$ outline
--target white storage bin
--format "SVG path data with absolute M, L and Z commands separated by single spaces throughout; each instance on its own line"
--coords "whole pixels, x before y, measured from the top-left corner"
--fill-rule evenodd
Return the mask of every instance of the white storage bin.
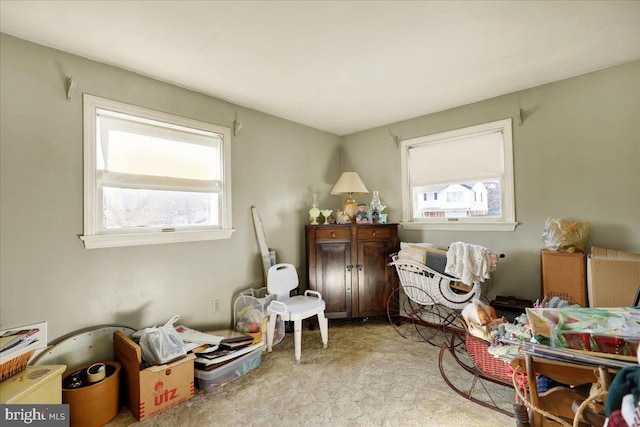
M 199 388 L 206 391 L 213 391 L 238 378 L 239 378 L 260 366 L 262 353 L 265 346 L 261 346 L 256 349 L 231 361 L 216 369 L 208 371 L 195 369 L 195 376 L 197 380 Z

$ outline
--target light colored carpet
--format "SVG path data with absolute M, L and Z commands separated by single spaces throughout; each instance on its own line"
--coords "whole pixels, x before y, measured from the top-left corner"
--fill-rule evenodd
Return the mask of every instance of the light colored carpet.
M 215 391 L 207 392 L 199 390 L 192 399 L 140 423 L 143 426 L 184 427 L 219 426 L 422 426 L 515 426 L 514 419 L 471 402 L 458 395 L 445 384 L 438 369 L 438 348 L 422 341 L 402 338 L 384 319 L 373 319 L 366 321 L 329 321 L 329 347 L 323 350 L 319 329 L 311 331 L 305 328 L 302 335 L 302 360 L 299 365 L 294 362 L 293 337 L 290 333 L 269 353 L 263 353 L 261 367 Z M 509 409 L 513 403 L 514 391 L 504 387 L 488 384 L 492 396 L 502 407 Z M 471 388 L 473 378 L 452 363 L 448 363 L 445 369 L 460 387 Z M 107 425 L 113 427 L 129 426 L 138 423 L 127 408 L 123 408 L 118 416 Z M 482 384 L 476 384 L 476 390 L 483 391 Z

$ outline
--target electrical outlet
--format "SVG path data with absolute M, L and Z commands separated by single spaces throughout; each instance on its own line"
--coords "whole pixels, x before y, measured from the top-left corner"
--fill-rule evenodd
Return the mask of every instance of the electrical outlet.
M 213 302 L 213 312 L 216 313 L 220 311 L 220 299 L 214 299 Z

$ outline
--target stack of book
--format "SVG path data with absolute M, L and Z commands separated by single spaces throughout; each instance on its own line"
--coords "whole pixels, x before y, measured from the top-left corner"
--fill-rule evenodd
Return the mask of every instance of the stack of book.
M 224 337 L 210 333 L 201 332 L 179 324 L 175 329 L 184 344 L 187 351 L 192 351 L 201 347 L 202 346 L 213 346 L 218 345 Z
M 254 337 L 250 335 L 233 331 L 227 330 L 208 332 L 201 332 L 182 325 L 179 325 L 174 328 L 183 341 L 187 350 L 192 352 L 196 355 L 195 364 L 196 369 L 208 371 L 215 369 L 240 357 L 262 346 L 261 342 L 256 343 Z
M 206 348 L 200 348 L 193 352 L 196 354 L 195 364 L 195 368 L 200 370 L 209 371 L 220 367 L 235 360 L 241 356 L 255 350 L 263 345 L 263 342 L 254 343 L 254 337 L 239 333 L 234 333 L 228 332 L 221 340 L 218 345 L 213 345 Z
M 12 330 L 6 331 L 0 334 L 0 358 L 4 361 L 9 360 L 13 358 L 36 348 L 38 343 L 36 335 L 39 331 L 39 328 L 30 328 L 28 329 Z
M 46 321 L 37 323 L 0 331 L 0 381 L 18 373 L 25 369 L 29 361 L 37 351 L 40 351 L 46 347 L 47 343 L 46 335 L 47 327 Z

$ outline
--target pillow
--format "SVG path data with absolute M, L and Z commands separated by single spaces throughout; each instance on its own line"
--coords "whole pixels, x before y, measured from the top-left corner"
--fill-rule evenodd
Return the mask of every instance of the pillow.
M 412 247 L 408 247 L 408 248 L 400 250 L 398 254 L 398 258 L 413 261 L 421 264 L 425 264 L 426 257 L 426 253 L 422 250 Z
M 410 247 L 425 248 L 434 248 L 434 245 L 429 243 L 425 243 L 401 242 L 400 244 L 400 248 L 403 249 Z
M 398 259 L 404 259 L 420 263 L 445 276 L 452 277 L 445 273 L 447 251 L 435 248 L 433 244 L 427 243 L 414 243 L 400 242 L 401 249 L 398 254 Z M 459 281 L 450 282 L 450 286 L 461 293 L 467 293 L 473 290 L 473 285 L 466 285 Z
M 441 253 L 446 255 L 446 251 L 435 249 L 433 244 L 427 243 L 412 243 L 400 242 L 400 250 L 398 254 L 398 259 L 406 259 L 426 265 L 426 258 L 427 252 Z

